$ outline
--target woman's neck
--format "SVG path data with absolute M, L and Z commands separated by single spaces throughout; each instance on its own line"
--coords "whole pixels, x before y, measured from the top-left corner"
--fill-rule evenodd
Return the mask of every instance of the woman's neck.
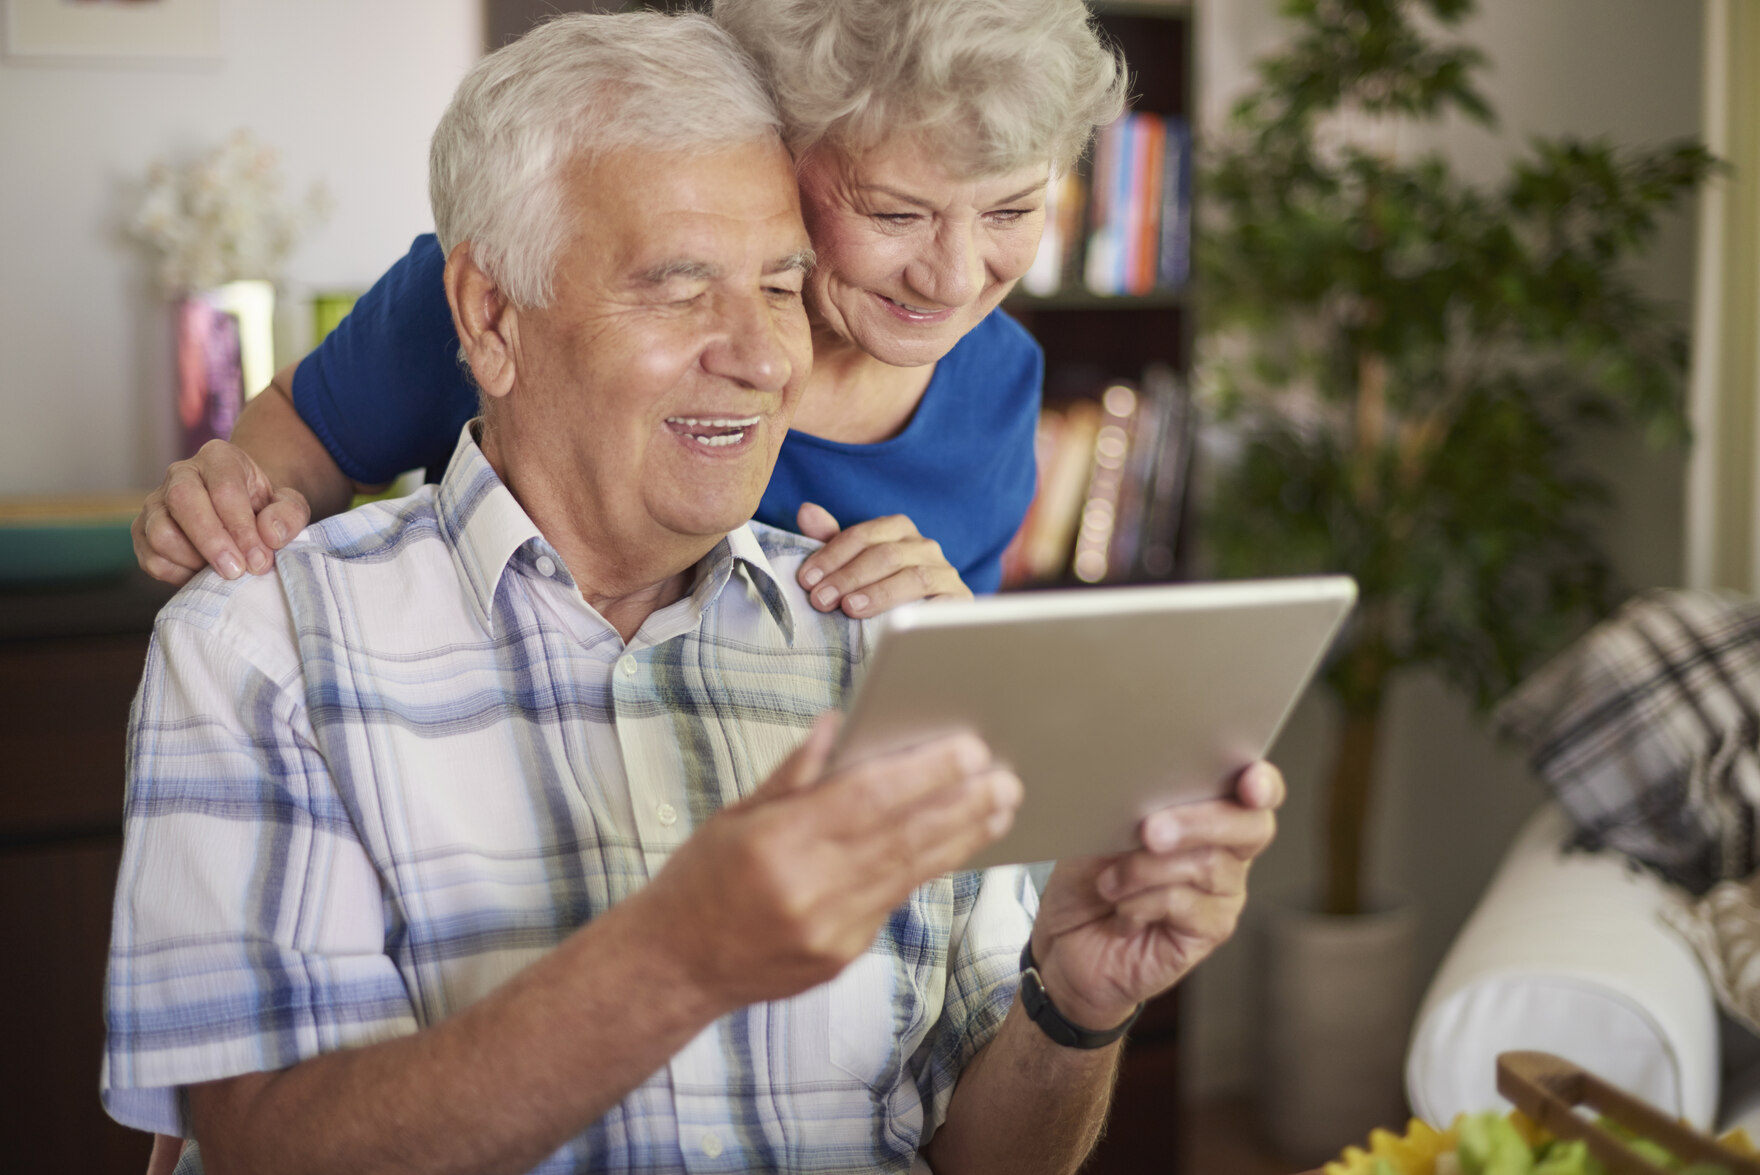
M 847 340 L 816 326 L 813 336 L 813 368 L 793 420 L 794 429 L 824 439 L 853 444 L 877 443 L 898 435 L 909 424 L 936 369 L 933 363 L 917 367 L 893 367 L 871 356 Z

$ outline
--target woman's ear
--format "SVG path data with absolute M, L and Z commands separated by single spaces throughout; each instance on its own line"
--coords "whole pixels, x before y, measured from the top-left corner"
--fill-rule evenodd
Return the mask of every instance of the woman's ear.
M 444 273 L 445 289 L 462 349 L 479 389 L 487 396 L 501 399 L 513 389 L 517 372 L 518 311 L 495 281 L 475 260 L 469 241 L 458 244 L 447 258 Z

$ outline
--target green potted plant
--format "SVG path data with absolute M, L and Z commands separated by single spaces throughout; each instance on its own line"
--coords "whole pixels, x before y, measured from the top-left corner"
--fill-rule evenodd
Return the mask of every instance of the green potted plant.
M 1490 125 L 1494 113 L 1474 81 L 1483 55 L 1450 39 L 1472 0 L 1284 0 L 1293 36 L 1258 66 L 1258 87 L 1238 105 L 1202 171 L 1199 244 L 1205 406 L 1219 436 L 1201 529 L 1215 573 L 1225 576 L 1342 572 L 1357 578 L 1361 603 L 1322 677 L 1340 715 L 1335 757 L 1329 772 L 1319 910 L 1340 917 L 1364 913 L 1365 839 L 1375 787 L 1375 760 L 1390 683 L 1407 669 L 1431 668 L 1486 706 L 1614 601 L 1610 569 L 1593 524 L 1609 493 L 1577 459 L 1577 442 L 1591 427 L 1632 422 L 1659 444 L 1684 443 L 1685 330 L 1640 290 L 1628 265 L 1655 236 L 1658 215 L 1692 192 L 1714 163 L 1696 142 L 1632 150 L 1603 141 L 1535 140 L 1497 185 L 1468 184 L 1437 154 L 1403 155 L 1377 148 L 1394 131 L 1455 115 Z

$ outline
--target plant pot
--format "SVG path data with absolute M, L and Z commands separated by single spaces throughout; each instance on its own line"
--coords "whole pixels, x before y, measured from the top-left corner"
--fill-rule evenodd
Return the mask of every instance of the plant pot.
M 1402 1072 L 1405 1047 L 1415 1005 L 1414 960 L 1418 916 L 1412 902 L 1400 901 L 1359 916 L 1332 916 L 1286 907 L 1273 911 L 1264 940 L 1261 1099 L 1261 1121 L 1268 1140 L 1279 1153 L 1299 1165 L 1318 1167 L 1350 1144 L 1361 1144 L 1372 1128 L 1402 1129 L 1407 1121 Z

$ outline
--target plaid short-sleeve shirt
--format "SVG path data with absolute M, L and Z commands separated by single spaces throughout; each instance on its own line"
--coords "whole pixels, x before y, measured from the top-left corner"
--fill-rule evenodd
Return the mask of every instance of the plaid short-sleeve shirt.
M 415 1032 L 465 1008 L 647 881 L 704 819 L 753 790 L 848 690 L 864 656 L 861 624 L 811 609 L 794 576 L 813 543 L 757 524 L 733 532 L 698 565 L 689 595 L 650 616 L 628 644 L 583 600 L 562 563 L 483 457 L 467 426 L 444 482 L 407 499 L 369 506 L 315 526 L 278 555 L 276 574 L 228 582 L 204 573 L 160 614 L 130 729 L 126 839 L 109 957 L 104 1102 L 114 1118 L 137 1128 L 186 1135 L 177 1089 Z M 994 1033 L 1013 998 L 1017 960 L 1036 902 L 1023 870 L 947 876 L 921 888 L 895 913 L 871 950 L 833 982 L 786 1001 L 752 1006 L 719 1020 L 538 1170 L 908 1170 L 944 1112 L 962 1065 Z

